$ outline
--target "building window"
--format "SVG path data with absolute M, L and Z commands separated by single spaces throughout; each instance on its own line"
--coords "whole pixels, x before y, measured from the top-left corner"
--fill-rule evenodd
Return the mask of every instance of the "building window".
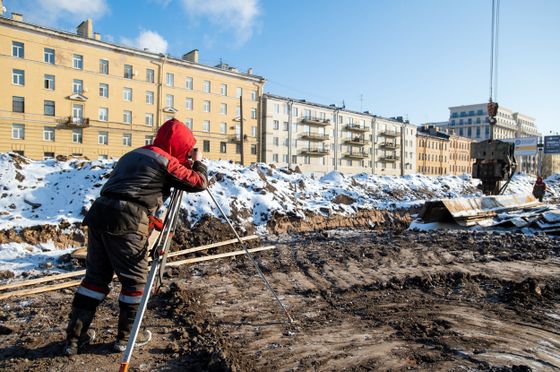
M 186 98 L 185 102 L 185 106 L 187 110 L 193 110 L 193 99 L 191 98 Z
M 221 103 L 220 106 L 220 113 L 226 115 L 227 115 L 227 104 L 223 103 Z
M 206 152 L 210 152 L 210 141 L 208 140 L 204 140 L 203 143 L 203 151 Z
M 129 110 L 124 110 L 123 113 L 123 122 L 127 124 L 131 124 L 132 122 L 132 112 Z
M 81 55 L 74 54 L 73 57 L 72 64 L 73 68 L 81 70 L 83 70 L 83 56 Z
M 48 90 L 54 90 L 55 88 L 55 76 L 53 75 L 44 74 L 44 88 Z
M 307 119 L 311 118 L 311 110 L 308 109 L 304 109 L 304 118 L 308 118 Z
M 224 133 L 223 134 L 227 133 L 227 123 L 220 123 L 220 133 Z
M 237 106 L 236 109 L 236 115 L 235 115 L 238 119 L 241 115 L 241 110 L 240 106 Z
M 46 100 L 44 102 L 44 115 L 47 116 L 55 116 L 55 103 L 54 101 Z
M 299 115 L 299 111 L 297 107 L 293 107 L 292 110 L 292 116 L 294 117 L 298 117 Z
M 123 146 L 125 146 L 130 147 L 132 144 L 132 135 L 129 133 L 125 133 L 124 135 L 123 133 L 122 142 Z
M 12 71 L 12 83 L 15 85 L 25 86 L 25 74 L 24 70 L 14 69 Z
M 279 130 L 279 121 L 277 120 L 273 120 L 273 129 L 275 130 Z
M 108 121 L 108 108 L 104 107 L 100 107 L 99 109 L 99 113 L 98 115 L 99 121 Z
M 154 114 L 152 113 L 146 113 L 145 116 L 145 125 L 150 127 L 153 126 L 154 118 Z
M 257 135 L 257 127 L 255 126 L 251 126 L 251 135 L 252 137 L 256 137 Z
M 251 111 L 251 119 L 256 119 L 257 117 L 257 110 L 256 108 L 252 108 Z
M 174 96 L 170 94 L 167 94 L 166 97 L 166 106 L 170 108 L 173 108 L 174 106 Z
M 83 141 L 83 132 L 81 128 L 76 128 L 72 130 L 72 142 L 81 144 Z
M 79 104 L 73 104 L 72 107 L 72 121 L 75 123 L 81 124 L 82 123 L 83 115 L 83 105 Z
M 184 120 L 186 121 L 184 122 L 187 127 L 191 130 L 193 129 L 193 120 L 192 118 L 188 118 Z
M 149 69 L 146 69 L 146 81 L 150 83 L 154 83 L 154 71 L 155 70 L 147 68 Z
M 251 100 L 253 101 L 257 101 L 257 91 L 255 90 L 254 89 L 251 93 Z
M 241 152 L 241 145 L 242 144 L 238 143 L 236 145 L 236 154 L 240 154 Z
M 204 80 L 203 83 L 203 92 L 208 93 L 212 92 L 211 91 L 211 82 L 207 80 Z
M 55 141 L 55 128 L 53 127 L 44 127 L 43 136 L 44 141 L 48 141 L 53 142 Z
M 150 91 L 147 91 L 146 94 L 146 103 L 150 105 L 153 105 L 154 103 L 154 92 Z
M 276 103 L 274 103 L 273 106 L 274 113 L 279 114 L 280 112 L 280 104 Z
M 102 74 L 108 75 L 109 73 L 109 61 L 104 59 L 100 59 L 99 62 L 99 73 Z
M 279 161 L 278 158 L 279 160 L 279 155 L 277 154 L 273 154 L 272 159 L 273 162 L 277 163 Z
M 289 156 L 286 154 L 285 154 L 282 156 L 283 162 L 287 163 L 289 159 Z
M 256 155 L 257 153 L 257 148 L 256 144 L 251 144 L 251 153 L 252 155 Z
M 206 132 L 210 132 L 210 121 L 206 120 L 204 120 L 202 126 L 202 131 Z
M 125 64 L 124 67 L 124 75 L 123 73 L 124 78 L 128 79 L 132 79 L 133 75 L 133 69 L 132 65 Z M 151 82 L 153 82 L 152 80 Z
M 227 84 L 222 83 L 220 87 L 220 91 L 222 96 L 227 96 L 228 94 L 228 89 Z
M 12 98 L 12 110 L 13 112 L 24 113 L 25 111 L 25 101 L 24 97 L 14 96 Z
M 144 145 L 151 145 L 153 142 L 153 135 L 146 135 L 145 138 Z
M 273 145 L 275 146 L 279 146 L 279 137 L 273 137 Z
M 53 152 L 44 152 L 43 159 L 44 160 L 49 160 L 54 159 L 55 155 L 55 153 Z
M 82 94 L 83 92 L 83 81 L 78 79 L 74 79 L 73 82 L 72 92 L 75 94 Z
M 55 50 L 50 48 L 44 48 L 44 62 L 50 64 L 55 64 Z
M 98 144 L 101 145 L 108 145 L 108 132 L 104 131 L 99 131 L 98 134 Z
M 108 84 L 102 83 L 100 83 L 99 86 L 99 95 L 102 97 L 108 98 L 108 91 L 109 87 Z
M 123 89 L 123 100 L 128 101 L 132 101 L 132 88 L 128 88 L 126 87 L 124 88 Z
M 174 74 L 172 73 L 166 73 L 166 85 L 172 87 L 174 86 Z
M 227 151 L 227 143 L 225 142 L 220 142 L 220 153 L 226 153 Z
M 25 125 L 23 124 L 12 124 L 12 139 L 18 139 L 23 140 L 25 137 Z
M 210 112 L 211 110 L 211 106 L 210 101 L 204 101 L 203 104 L 203 111 L 206 112 Z
M 192 90 L 193 88 L 193 78 L 191 77 L 187 77 L 185 81 L 185 88 L 189 90 Z
M 241 97 L 243 93 L 243 89 L 241 87 L 237 87 L 236 90 L 236 98 L 240 98 Z
M 24 58 L 24 43 L 20 42 L 13 41 L 12 44 L 12 56 L 15 57 L 20 58 Z

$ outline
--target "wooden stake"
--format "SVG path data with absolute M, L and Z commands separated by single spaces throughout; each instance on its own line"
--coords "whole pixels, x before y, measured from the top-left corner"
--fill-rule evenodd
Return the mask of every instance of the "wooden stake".
M 179 266 L 185 264 L 190 264 L 195 263 L 212 260 L 216 259 L 246 254 L 244 250 L 239 250 L 241 251 L 237 251 L 219 254 L 202 257 L 193 258 L 177 261 L 167 263 L 166 266 L 172 267 Z M 254 248 L 247 250 L 250 252 L 256 252 L 273 249 L 276 247 L 274 246 L 266 246 L 262 247 Z
M 7 293 L 0 294 L 0 300 L 5 299 L 12 297 L 18 297 L 46 292 L 75 286 L 79 285 L 81 283 L 81 279 L 68 282 L 60 283 L 47 286 L 16 291 L 7 292 Z

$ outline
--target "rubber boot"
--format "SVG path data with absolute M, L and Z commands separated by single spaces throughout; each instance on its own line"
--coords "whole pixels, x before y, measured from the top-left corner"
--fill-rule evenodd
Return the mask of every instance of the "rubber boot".
M 132 328 L 138 309 L 139 304 L 129 304 L 119 301 L 120 313 L 119 312 L 118 330 L 116 342 L 114 344 L 114 351 L 119 352 L 124 352 L 126 349 Z M 146 344 L 151 340 L 152 335 L 150 331 L 146 329 L 141 329 L 138 333 L 135 344 L 136 347 L 144 346 Z
M 67 329 L 67 337 L 64 349 L 64 354 L 68 356 L 76 355 L 81 348 L 93 341 L 95 337 L 95 332 L 89 329 L 90 326 L 95 314 L 95 310 L 89 310 L 73 307 L 70 316 L 70 320 Z

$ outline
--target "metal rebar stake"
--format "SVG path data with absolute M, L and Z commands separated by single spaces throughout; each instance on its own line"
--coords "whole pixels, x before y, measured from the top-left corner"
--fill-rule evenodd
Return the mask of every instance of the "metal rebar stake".
M 241 245 L 245 253 L 251 261 L 256 269 L 258 274 L 281 308 L 291 324 L 294 321 L 287 309 L 278 297 L 274 290 L 271 286 L 259 267 L 257 263 L 248 250 L 245 244 L 241 239 L 236 230 L 227 216 L 208 188 L 207 190 L 209 195 L 216 206 L 217 207 L 235 235 L 238 241 Z

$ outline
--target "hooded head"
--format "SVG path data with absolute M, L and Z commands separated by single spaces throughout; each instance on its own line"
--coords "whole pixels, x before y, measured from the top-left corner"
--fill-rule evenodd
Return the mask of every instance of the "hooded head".
M 537 182 L 538 183 L 542 183 L 543 182 L 543 178 L 540 176 L 538 176 L 537 179 L 536 183 Z
M 161 126 L 158 131 L 155 139 L 153 145 L 158 147 L 175 157 L 180 163 L 184 163 L 187 159 L 188 153 L 192 150 L 196 143 L 196 140 L 190 130 L 183 123 L 176 119 L 170 119 Z

